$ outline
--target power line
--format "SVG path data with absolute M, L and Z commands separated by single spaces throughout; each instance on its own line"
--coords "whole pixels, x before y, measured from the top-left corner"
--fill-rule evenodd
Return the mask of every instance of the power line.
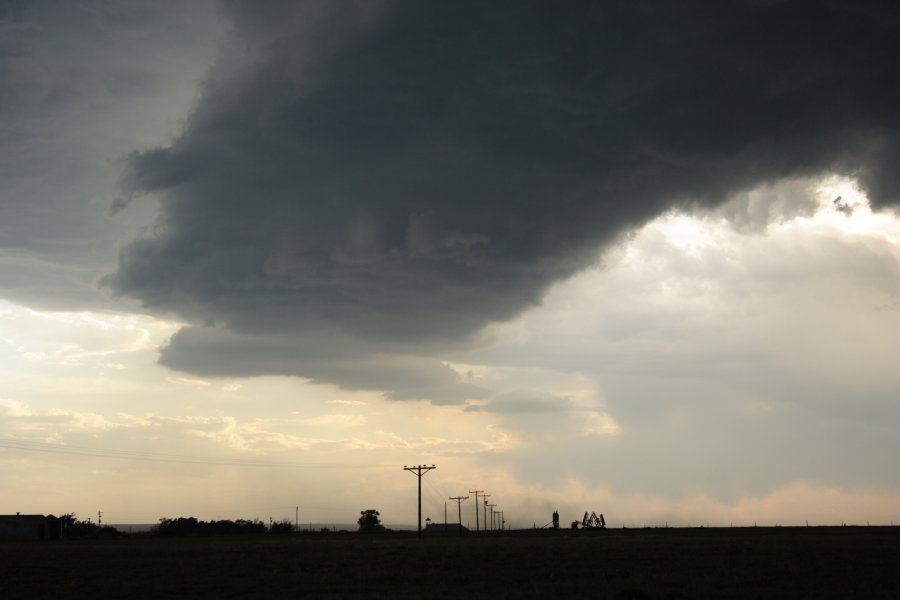
M 468 499 L 468 496 L 465 497 L 459 496 L 455 497 L 448 498 L 457 502 L 458 506 L 458 515 L 459 535 L 462 536 L 461 513 L 461 502 Z
M 427 518 L 429 511 L 437 511 L 441 506 L 446 504 L 446 499 L 450 496 L 439 483 L 436 485 L 435 480 L 440 480 L 436 473 L 433 476 L 423 480 L 423 509 Z
M 479 513 L 478 494 L 483 493 L 483 490 L 476 490 L 472 491 L 469 491 L 469 493 L 475 494 L 475 505 L 476 527 L 476 531 L 479 531 Z
M 422 465 L 418 465 L 414 467 L 408 467 L 404 465 L 403 469 L 408 471 L 417 476 L 418 482 L 418 536 L 421 540 L 421 519 L 422 515 L 421 506 L 421 500 L 422 478 L 427 472 L 436 468 L 434 465 L 428 466 Z

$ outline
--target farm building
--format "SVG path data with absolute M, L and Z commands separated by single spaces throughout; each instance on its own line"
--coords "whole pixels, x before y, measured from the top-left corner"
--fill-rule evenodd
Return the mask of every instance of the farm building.
M 0 540 L 29 540 L 58 539 L 60 535 L 60 528 L 59 519 L 52 515 L 22 515 L 17 513 L 16 515 L 0 515 Z
M 456 523 L 442 523 L 432 522 L 428 521 L 423 529 L 423 532 L 431 533 L 434 532 L 438 532 L 458 533 L 460 529 L 460 525 Z M 464 533 L 470 530 L 463 524 L 461 528 Z

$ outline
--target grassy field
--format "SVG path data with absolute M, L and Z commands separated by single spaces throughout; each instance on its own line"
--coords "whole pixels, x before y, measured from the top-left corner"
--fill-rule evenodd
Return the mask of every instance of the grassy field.
M 414 534 L 316 534 L 238 538 L 174 539 L 140 538 L 82 541 L 0 542 L 0 598 L 17 598 L 256 598 L 665 598 L 900 598 L 900 528 L 847 528 L 651 529 L 592 531 L 527 531 L 417 539 Z

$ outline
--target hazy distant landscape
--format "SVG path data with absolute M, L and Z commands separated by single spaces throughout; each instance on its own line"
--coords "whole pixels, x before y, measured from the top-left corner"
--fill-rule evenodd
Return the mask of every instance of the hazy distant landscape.
M 357 533 L 301 534 L 244 538 L 188 538 L 166 539 L 139 536 L 123 539 L 12 543 L 0 543 L 0 575 L 4 583 L 4 598 L 159 598 L 175 596 L 198 598 L 282 597 L 349 598 L 439 598 L 462 597 L 518 598 L 537 597 L 689 598 L 826 597 L 894 598 L 900 593 L 900 527 L 837 527 L 833 528 L 754 528 L 586 530 L 526 530 L 461 537 L 434 535 L 417 540 L 413 531 L 366 535 Z

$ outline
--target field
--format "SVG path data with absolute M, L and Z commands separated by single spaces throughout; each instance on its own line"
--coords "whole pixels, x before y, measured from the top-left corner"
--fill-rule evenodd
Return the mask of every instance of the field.
M 470 598 L 895 598 L 900 597 L 900 527 L 846 527 L 838 528 L 650 529 L 591 531 L 526 531 L 431 537 L 420 540 L 408 533 L 368 534 L 345 533 L 268 536 L 252 538 L 126 539 L 0 543 L 0 596 L 4 598 L 229 598 Z

